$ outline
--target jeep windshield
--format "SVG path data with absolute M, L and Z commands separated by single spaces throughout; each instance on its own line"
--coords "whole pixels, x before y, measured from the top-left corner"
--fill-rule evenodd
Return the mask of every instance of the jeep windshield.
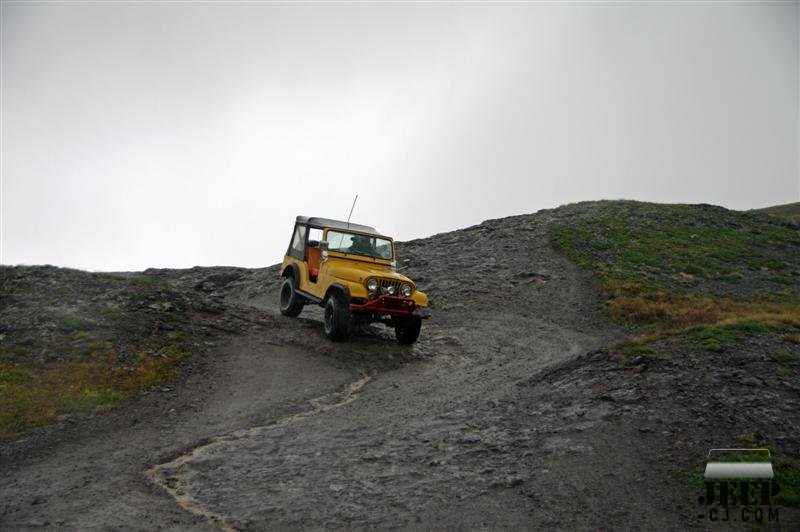
M 331 251 L 357 255 L 386 260 L 392 260 L 393 256 L 393 250 L 391 240 L 374 236 L 333 230 L 328 230 L 327 234 L 328 250 Z

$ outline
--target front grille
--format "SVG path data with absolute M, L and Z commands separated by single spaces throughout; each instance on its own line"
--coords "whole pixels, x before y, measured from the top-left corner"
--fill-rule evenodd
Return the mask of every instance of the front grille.
M 400 289 L 402 282 L 397 280 L 391 279 L 378 279 L 379 289 L 380 294 L 388 294 L 388 288 L 392 285 L 394 288 L 394 295 L 399 295 Z

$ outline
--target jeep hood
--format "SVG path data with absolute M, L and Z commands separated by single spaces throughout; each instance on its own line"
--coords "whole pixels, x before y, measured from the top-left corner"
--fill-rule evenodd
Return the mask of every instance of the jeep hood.
M 379 265 L 371 265 L 364 263 L 353 269 L 352 265 L 337 265 L 333 264 L 328 267 L 328 273 L 332 276 L 344 280 L 360 283 L 365 282 L 367 278 L 372 277 L 393 279 L 414 284 L 409 278 L 401 274 L 392 271 L 390 267 Z

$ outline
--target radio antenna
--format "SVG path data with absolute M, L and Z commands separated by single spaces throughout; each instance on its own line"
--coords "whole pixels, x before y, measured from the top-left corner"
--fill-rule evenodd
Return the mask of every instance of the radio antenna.
M 349 214 L 347 220 L 347 225 L 349 230 L 349 222 L 353 212 L 354 208 L 355 205 L 358 198 L 358 194 L 356 194 Z

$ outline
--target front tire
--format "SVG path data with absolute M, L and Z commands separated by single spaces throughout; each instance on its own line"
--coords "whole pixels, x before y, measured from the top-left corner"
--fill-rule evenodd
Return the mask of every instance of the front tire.
M 325 306 L 324 315 L 324 330 L 327 337 L 334 341 L 338 341 L 346 339 L 349 335 L 350 323 L 350 314 L 349 307 L 345 299 L 339 293 L 334 293 L 328 299 Z
M 401 320 L 395 327 L 396 338 L 399 344 L 413 344 L 418 339 L 421 328 L 421 319 L 416 317 Z
M 291 317 L 295 317 L 299 315 L 303 308 L 305 303 L 303 297 L 297 292 L 296 283 L 292 275 L 284 278 L 280 293 L 280 310 L 282 314 Z

